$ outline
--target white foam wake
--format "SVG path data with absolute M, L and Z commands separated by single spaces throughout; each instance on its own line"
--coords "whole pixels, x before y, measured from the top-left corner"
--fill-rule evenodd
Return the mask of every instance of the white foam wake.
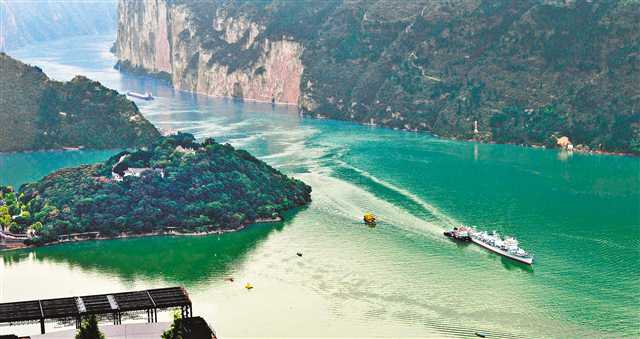
M 368 191 L 353 184 L 322 173 L 313 172 L 296 175 L 297 177 L 313 187 L 313 199 L 312 208 L 317 208 L 328 214 L 344 219 L 348 223 L 361 223 L 362 215 L 368 211 L 375 212 L 381 222 L 391 224 L 396 227 L 421 234 L 441 234 L 442 227 L 417 217 L 403 209 L 383 199 Z
M 373 175 L 368 172 L 352 166 L 341 160 L 336 160 L 341 166 L 352 170 L 374 182 L 403 196 L 409 199 L 423 208 L 429 213 L 449 227 L 462 224 L 454 218 L 447 215 L 437 207 L 427 202 L 413 193 L 407 190 Z

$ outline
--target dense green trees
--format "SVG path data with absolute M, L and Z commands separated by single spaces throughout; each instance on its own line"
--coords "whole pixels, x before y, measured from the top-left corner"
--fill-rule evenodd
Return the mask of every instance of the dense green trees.
M 30 210 L 31 206 L 25 199 L 23 194 L 18 195 L 11 187 L 0 186 L 0 229 L 14 233 L 22 233 L 30 226 L 33 221 Z
M 105 337 L 101 332 L 98 327 L 97 319 L 96 319 L 95 315 L 90 315 L 92 316 L 87 317 L 82 321 L 81 325 L 76 334 L 75 339 L 104 339 Z
M 163 138 L 146 150 L 118 153 L 102 164 L 60 170 L 35 183 L 23 185 L 18 196 L 11 188 L 2 188 L 4 208 L 0 210 L 0 223 L 22 233 L 30 228 L 37 236 L 33 241 L 40 243 L 56 240 L 58 235 L 86 231 L 98 231 L 103 235 L 115 235 L 123 232 L 146 233 L 171 227 L 193 231 L 205 231 L 231 229 L 254 221 L 258 218 L 276 217 L 280 212 L 309 203 L 311 188 L 300 181 L 286 176 L 242 150 L 236 150 L 230 145 L 222 145 L 209 138 L 199 145 L 190 134 L 179 134 L 174 136 Z M 133 168 L 146 168 L 139 176 L 125 175 Z M 113 178 L 124 176 L 121 181 Z
M 637 89 L 640 31 L 637 26 L 640 3 L 636 1 L 591 2 L 501 1 L 464 1 L 450 2 L 419 0 L 413 1 L 343 1 L 326 13 L 322 11 L 328 2 L 313 3 L 302 11 L 287 3 L 269 11 L 257 12 L 254 19 L 266 26 L 265 35 L 271 25 L 281 26 L 282 16 L 291 11 L 302 17 L 312 17 L 319 23 L 308 28 L 300 27 L 305 20 L 292 21 L 286 32 L 298 39 L 296 32 L 309 28 L 318 33 L 298 38 L 304 46 L 301 109 L 312 117 L 319 113 L 326 117 L 375 123 L 394 128 L 430 131 L 445 137 L 524 144 L 550 144 L 554 135 L 567 135 L 575 145 L 581 144 L 599 150 L 640 153 L 640 97 Z M 478 123 L 480 135 L 474 134 L 474 120 Z
M 181 318 L 180 313 L 176 312 L 174 312 L 173 317 L 173 321 L 169 329 L 166 330 L 161 336 L 162 339 L 183 339 L 186 337 L 185 336 L 180 325 L 180 322 Z
M 557 113 L 553 106 L 548 106 L 537 109 L 524 110 L 519 107 L 508 107 L 499 112 L 495 113 L 490 120 L 490 126 L 491 132 L 495 141 L 504 143 L 511 142 L 522 144 L 544 144 L 548 146 L 555 146 L 556 142 L 555 137 L 568 134 L 567 121 L 565 117 Z

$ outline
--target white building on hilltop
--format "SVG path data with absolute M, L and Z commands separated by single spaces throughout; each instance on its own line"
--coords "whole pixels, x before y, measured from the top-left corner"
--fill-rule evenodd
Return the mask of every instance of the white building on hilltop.
M 112 179 L 117 181 L 121 181 L 125 178 L 123 177 L 131 176 L 140 177 L 143 173 L 148 172 L 155 172 L 159 174 L 161 178 L 164 178 L 164 169 L 160 168 L 128 168 L 124 171 L 123 176 L 122 176 L 117 173 L 113 172 L 112 173 Z

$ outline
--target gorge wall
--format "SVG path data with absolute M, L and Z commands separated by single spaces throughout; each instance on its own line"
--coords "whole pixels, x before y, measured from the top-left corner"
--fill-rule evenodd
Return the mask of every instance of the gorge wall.
M 287 38 L 273 39 L 258 37 L 265 27 L 245 17 L 229 15 L 223 7 L 211 2 L 206 22 L 202 22 L 201 13 L 183 4 L 161 0 L 137 1 L 121 0 L 118 7 L 118 38 L 116 44 L 116 54 L 121 61 L 120 65 L 133 70 L 143 70 L 157 74 L 167 74 L 177 89 L 195 92 L 213 96 L 237 97 L 250 100 L 297 104 L 300 96 L 300 81 L 303 70 L 301 59 L 303 49 L 300 43 Z M 242 57 L 251 59 L 251 64 L 237 65 Z
M 574 143 L 611 151 L 640 152 L 640 95 L 637 84 L 640 70 L 640 0 L 627 0 L 598 2 L 546 0 L 510 1 L 478 0 L 432 1 L 352 0 L 300 1 L 154 0 L 119 0 L 116 52 L 125 68 L 167 75 L 177 89 L 217 96 L 232 96 L 246 99 L 297 104 L 302 112 L 310 115 L 377 124 L 400 129 L 429 131 L 445 137 L 524 144 L 554 144 L 557 136 L 568 135 Z M 478 122 L 478 133 L 474 132 L 474 121 Z

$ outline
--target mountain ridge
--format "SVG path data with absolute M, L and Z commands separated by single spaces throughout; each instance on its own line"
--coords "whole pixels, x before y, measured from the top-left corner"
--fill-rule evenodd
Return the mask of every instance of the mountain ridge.
M 197 1 L 171 0 L 148 3 L 119 0 L 117 53 L 120 60 L 138 69 L 169 74 L 176 89 L 216 95 L 295 104 L 307 115 L 354 121 L 407 130 L 427 131 L 448 138 L 507 143 L 554 146 L 558 137 L 567 135 L 575 144 L 598 150 L 640 153 L 640 95 L 635 84 L 640 68 L 640 1 L 591 2 L 585 1 L 458 1 L 444 2 L 416 1 L 400 3 L 386 0 L 372 1 Z M 478 132 L 473 131 L 477 120 Z
M 40 68 L 22 63 L 4 53 L 0 53 L 0 120 L 4 122 L 0 128 L 0 152 L 24 151 L 70 147 L 83 147 L 101 149 L 140 146 L 149 144 L 161 135 L 156 128 L 141 115 L 136 105 L 121 94 L 83 76 L 77 76 L 67 82 L 61 82 L 49 79 Z

